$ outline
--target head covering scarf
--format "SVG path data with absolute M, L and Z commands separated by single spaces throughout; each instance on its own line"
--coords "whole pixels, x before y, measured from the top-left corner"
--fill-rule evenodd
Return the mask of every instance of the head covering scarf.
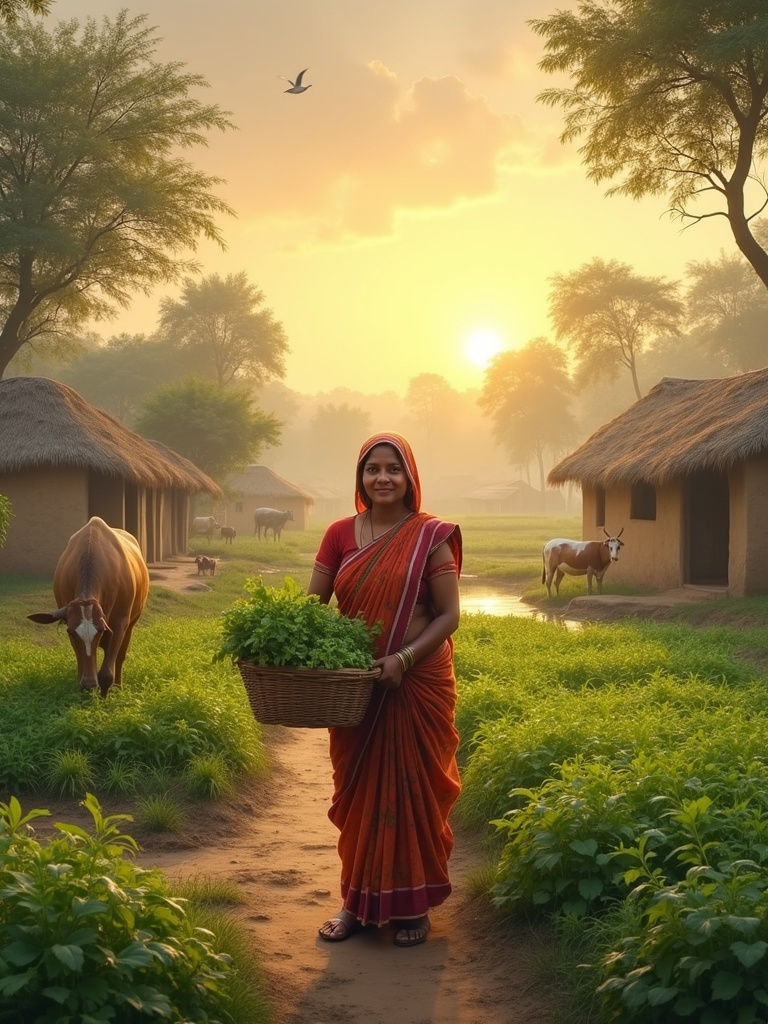
M 361 513 L 366 511 L 369 507 L 364 498 L 364 494 L 361 488 L 361 471 L 363 463 L 373 448 L 384 443 L 394 448 L 398 453 L 402 462 L 413 493 L 413 499 L 412 510 L 418 512 L 421 506 L 421 489 L 418 471 L 412 449 L 408 441 L 400 434 L 393 432 L 381 432 L 373 435 L 366 440 L 361 447 L 357 462 L 355 496 L 355 505 L 357 512 Z

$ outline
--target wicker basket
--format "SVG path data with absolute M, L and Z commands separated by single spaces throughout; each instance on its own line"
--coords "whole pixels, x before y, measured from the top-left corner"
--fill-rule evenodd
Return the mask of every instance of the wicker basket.
M 379 669 L 368 670 L 350 669 L 334 670 L 262 666 L 246 661 L 237 661 L 253 715 L 260 723 L 296 727 L 321 728 L 335 726 L 355 726 L 362 720 L 371 696 L 374 680 L 379 676 Z

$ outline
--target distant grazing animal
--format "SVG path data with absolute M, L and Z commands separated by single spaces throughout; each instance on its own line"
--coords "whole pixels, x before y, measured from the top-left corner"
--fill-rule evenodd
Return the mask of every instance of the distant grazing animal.
M 293 521 L 294 517 L 291 510 L 279 510 L 263 507 L 255 510 L 254 516 L 255 528 L 254 533 L 256 531 L 259 541 L 261 537 L 261 529 L 264 529 L 265 540 L 268 540 L 268 530 L 272 528 L 273 534 L 273 540 L 277 541 L 280 537 L 281 533 L 286 521 Z
M 548 541 L 543 548 L 543 564 L 542 583 L 546 585 L 550 599 L 553 577 L 557 596 L 559 596 L 559 587 L 564 575 L 587 576 L 588 594 L 592 595 L 592 578 L 597 580 L 598 593 L 602 595 L 602 582 L 604 574 L 612 562 L 618 561 L 620 547 L 625 546 L 620 539 L 623 527 L 616 536 L 612 536 L 603 528 L 608 539 L 604 541 L 577 541 L 558 538 Z
M 76 655 L 80 689 L 92 690 L 98 685 L 104 698 L 112 686 L 121 687 L 123 665 L 133 629 L 146 603 L 149 591 L 149 573 L 138 543 L 132 535 L 121 529 L 111 527 L 99 517 L 92 517 L 89 522 L 71 537 L 54 570 L 53 590 L 58 609 L 51 613 L 32 613 L 27 618 L 40 623 L 65 622 L 70 641 Z M 104 651 L 101 667 L 96 666 L 98 646 Z
M 220 534 L 225 543 L 231 544 L 236 536 L 236 532 L 235 528 L 227 526 L 222 526 Z
M 193 535 L 205 535 L 210 541 L 216 529 L 220 529 L 220 524 L 217 523 L 214 516 L 205 516 L 192 518 L 191 531 Z
M 288 79 L 283 76 L 277 76 L 285 81 L 289 82 L 291 88 L 284 91 L 287 93 L 299 94 L 310 88 L 312 84 L 304 86 L 302 83 L 303 76 L 308 69 L 304 69 L 299 73 L 294 81 Z
M 212 577 L 215 573 L 217 560 L 214 558 L 202 555 L 198 555 L 195 559 L 197 566 L 197 575 L 205 575 L 208 571 Z

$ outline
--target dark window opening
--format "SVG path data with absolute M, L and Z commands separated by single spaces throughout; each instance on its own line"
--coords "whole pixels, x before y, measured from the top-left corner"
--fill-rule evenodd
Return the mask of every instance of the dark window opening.
M 630 518 L 641 520 L 656 520 L 656 490 L 654 486 L 645 482 L 632 485 L 631 492 Z
M 605 527 L 605 490 L 601 487 L 597 487 L 595 491 L 595 525 L 599 527 Z

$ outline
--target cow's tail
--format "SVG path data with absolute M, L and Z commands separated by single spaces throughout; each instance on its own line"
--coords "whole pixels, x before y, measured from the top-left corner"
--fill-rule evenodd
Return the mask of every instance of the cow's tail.
M 542 556 L 543 564 L 542 576 L 541 583 L 544 584 L 546 583 L 546 560 L 544 556 Z

